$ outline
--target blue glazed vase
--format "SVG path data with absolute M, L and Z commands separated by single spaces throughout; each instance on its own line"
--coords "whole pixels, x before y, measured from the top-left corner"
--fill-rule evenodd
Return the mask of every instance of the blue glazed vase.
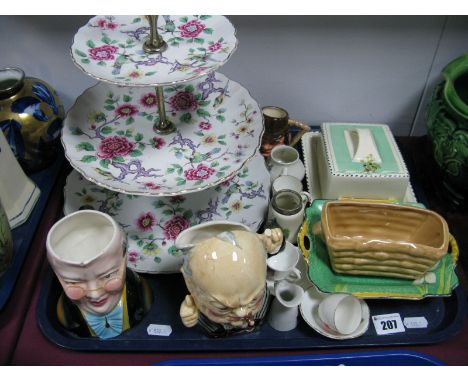
M 468 53 L 450 62 L 443 70 L 444 81 L 436 86 L 427 110 L 426 119 L 428 136 L 432 146 L 434 158 L 443 176 L 442 183 L 448 197 L 455 205 L 464 207 L 468 206 Z
M 63 106 L 56 92 L 44 81 L 31 77 L 26 77 L 23 71 L 18 68 L 5 68 L 0 70 L 0 127 L 18 161 L 26 172 L 34 172 L 47 166 L 55 159 L 59 145 L 59 140 L 64 114 Z

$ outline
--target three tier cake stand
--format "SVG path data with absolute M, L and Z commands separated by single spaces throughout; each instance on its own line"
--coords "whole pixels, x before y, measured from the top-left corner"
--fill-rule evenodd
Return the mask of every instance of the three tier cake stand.
M 140 272 L 157 273 L 178 272 L 183 259 L 173 244 L 178 233 L 192 225 L 206 221 L 227 219 L 244 223 L 255 231 L 260 227 L 268 207 L 270 178 L 262 156 L 258 152 L 264 128 L 261 110 L 247 90 L 217 71 L 231 56 L 238 45 L 233 25 L 224 16 L 95 16 L 76 33 L 71 50 L 73 61 L 82 71 L 100 81 L 79 96 L 65 119 L 62 137 L 66 157 L 77 172 L 70 173 L 65 190 L 65 214 L 84 208 L 94 208 L 110 214 L 122 225 L 129 238 L 128 266 Z

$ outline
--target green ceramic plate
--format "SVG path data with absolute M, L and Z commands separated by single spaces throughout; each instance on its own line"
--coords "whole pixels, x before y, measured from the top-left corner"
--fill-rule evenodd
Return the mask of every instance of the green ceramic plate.
M 455 271 L 455 265 L 452 254 L 448 253 L 441 259 L 435 269 L 427 273 L 424 281 L 418 284 L 411 280 L 370 276 L 358 276 L 335 273 L 331 267 L 327 250 L 325 243 L 318 237 L 312 234 L 312 226 L 321 219 L 322 206 L 328 201 L 316 199 L 306 211 L 305 221 L 299 234 L 299 246 L 309 263 L 309 278 L 322 292 L 331 293 L 348 293 L 361 298 L 376 298 L 419 299 L 430 296 L 449 296 L 454 288 L 459 284 Z M 423 204 L 415 203 L 402 203 L 404 204 L 424 208 Z

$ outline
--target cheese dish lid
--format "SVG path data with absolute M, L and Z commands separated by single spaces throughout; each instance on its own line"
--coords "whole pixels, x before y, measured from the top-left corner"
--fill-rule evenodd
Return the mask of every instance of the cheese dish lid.
M 401 154 L 388 125 L 378 124 L 340 123 L 324 123 L 321 127 L 323 145 L 329 172 L 336 176 L 379 177 L 401 177 L 410 178 Z

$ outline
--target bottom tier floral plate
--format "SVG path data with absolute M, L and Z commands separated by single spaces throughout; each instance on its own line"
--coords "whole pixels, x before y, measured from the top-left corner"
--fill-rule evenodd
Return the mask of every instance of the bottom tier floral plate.
M 458 284 L 458 279 L 455 273 L 456 259 L 458 255 L 458 250 L 454 242 L 452 246 L 453 253 L 448 253 L 440 259 L 436 266 L 423 277 L 417 280 L 412 280 L 371 276 L 359 276 L 336 273 L 332 270 L 327 249 L 325 243 L 312 233 L 312 225 L 321 220 L 321 212 L 326 200 L 316 199 L 306 211 L 306 217 L 299 234 L 299 246 L 309 263 L 309 279 L 324 293 L 348 293 L 360 298 L 385 298 L 412 299 L 416 300 L 432 296 L 449 296 Z M 417 203 L 403 203 L 421 207 L 424 205 Z
M 129 241 L 128 266 L 138 272 L 151 273 L 178 273 L 184 259 L 174 246 L 174 242 L 179 233 L 190 226 L 204 222 L 216 220 L 228 220 L 240 222 L 250 227 L 253 231 L 257 231 L 263 221 L 268 208 L 270 188 L 270 178 L 263 157 L 257 153 L 235 176 L 215 187 L 203 191 L 182 196 L 166 197 L 151 197 L 126 195 L 100 187 L 90 182 L 74 170 L 68 177 L 64 192 L 65 198 L 64 211 L 66 215 L 81 209 L 95 209 L 109 214 L 123 227 L 127 234 Z

